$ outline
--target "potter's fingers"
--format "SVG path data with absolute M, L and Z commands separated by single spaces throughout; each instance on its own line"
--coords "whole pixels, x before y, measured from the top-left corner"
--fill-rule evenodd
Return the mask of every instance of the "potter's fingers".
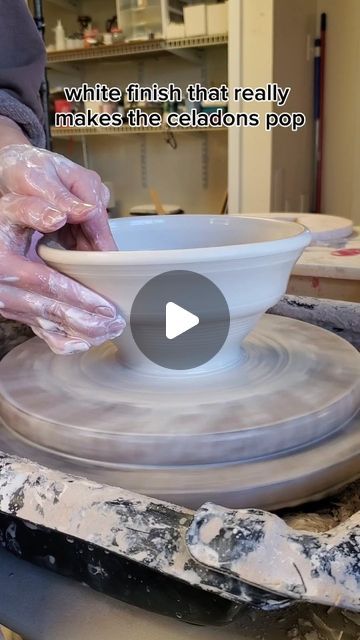
M 44 324 L 47 323 L 46 326 L 51 327 L 52 331 L 47 331 L 42 328 L 39 323 L 39 318 L 29 316 L 4 309 L 0 309 L 0 317 L 18 322 L 31 327 L 32 331 L 39 337 L 45 341 L 53 352 L 60 355 L 67 355 L 87 351 L 91 345 L 87 342 L 79 338 L 75 338 L 64 335 L 58 326 L 51 322 L 44 320 Z
M 33 196 L 41 198 L 52 204 L 54 208 L 66 214 L 70 212 L 80 222 L 84 220 L 90 215 L 94 215 L 94 207 L 92 203 L 83 202 L 63 184 L 57 173 L 56 161 L 71 167 L 73 163 L 65 158 L 40 149 L 36 149 L 30 145 L 10 145 L 0 150 L 0 188 L 4 194 L 10 193 L 25 196 Z
M 93 250 L 102 251 L 117 251 L 117 246 L 112 236 L 109 224 L 107 212 L 105 207 L 102 204 L 99 208 L 99 214 L 95 217 L 87 221 L 81 225 L 83 233 Z
M 67 188 L 82 201 L 89 202 L 94 205 L 95 214 L 87 216 L 86 220 L 82 221 L 82 230 L 90 246 L 94 250 L 116 250 L 117 248 L 111 234 L 106 207 L 109 195 L 107 189 L 96 172 L 88 170 L 75 164 L 71 171 L 67 164 L 56 162 L 57 172 L 59 177 Z M 78 223 L 78 218 L 69 215 L 68 220 L 71 223 Z
M 75 225 L 67 224 L 55 233 L 51 234 L 51 240 L 63 247 L 69 250 L 89 251 L 93 250 L 90 244 L 87 239 L 83 234 L 81 225 Z
M 29 228 L 44 233 L 54 232 L 61 228 L 66 222 L 66 214 L 57 209 L 49 202 L 38 197 L 30 196 L 21 196 L 14 194 L 6 194 L 0 200 L 0 231 L 1 245 L 6 245 L 6 238 L 10 244 L 21 234 L 23 228 Z
M 88 239 L 84 232 L 84 225 L 78 225 L 73 227 L 73 234 L 75 239 L 76 247 L 77 251 L 94 251 L 93 246 L 91 240 Z
M 120 336 L 125 326 L 125 321 L 120 317 L 110 318 L 94 313 L 89 313 L 77 307 L 71 306 L 62 302 L 36 294 L 13 287 L 0 286 L 0 313 L 9 311 L 27 318 L 27 324 L 33 324 L 33 317 L 54 322 L 65 335 L 90 340 L 92 344 L 99 344 L 106 340 Z
M 36 317 L 29 314 L 25 314 L 9 309 L 4 308 L 0 305 L 0 316 L 6 319 L 15 321 L 21 323 L 30 327 L 34 330 L 34 326 L 38 329 L 43 329 L 38 322 L 39 318 Z M 51 327 L 52 331 L 64 336 L 65 335 L 58 325 L 49 321 L 44 320 L 44 324 L 48 322 L 47 327 Z
M 61 182 L 67 190 L 83 201 L 96 205 L 102 200 L 102 191 L 101 187 L 102 183 L 99 174 L 94 171 L 87 169 L 68 160 L 58 155 L 54 155 L 53 159 L 55 168 L 57 175 Z
M 80 335 L 67 333 L 64 327 L 51 320 L 5 309 L 0 308 L 0 317 L 18 322 L 31 327 L 34 333 L 39 337 L 45 340 L 54 353 L 63 355 L 86 351 L 93 346 L 98 346 L 113 338 L 106 334 L 94 337 L 88 336 L 86 339 Z M 69 327 L 67 331 L 72 331 Z
M 79 224 L 90 218 L 96 216 L 96 207 L 92 204 L 83 202 L 77 198 L 62 185 L 58 178 L 51 179 L 53 180 L 48 179 L 47 188 L 44 193 L 44 197 L 54 204 L 55 207 L 66 214 L 68 222 Z
M 69 250 L 76 250 L 77 246 L 76 231 L 78 227 L 73 225 L 67 224 L 56 232 L 57 233 L 52 234 L 50 239 L 54 242 Z
M 42 329 L 36 325 L 30 326 L 36 335 L 45 341 L 53 352 L 58 355 L 70 355 L 87 351 L 91 345 L 87 342 L 83 340 L 47 331 Z
M 102 315 L 109 318 L 116 319 L 117 311 L 114 305 L 98 294 L 73 280 L 41 263 L 33 262 L 19 255 L 9 254 L 0 255 L 0 286 L 12 286 L 30 292 L 39 294 L 45 297 L 54 299 L 59 302 L 63 302 L 71 306 L 78 307 L 84 311 Z
M 22 315 L 10 310 L 3 308 L 1 301 L 0 304 L 0 319 L 12 320 L 28 326 L 31 327 L 31 323 L 30 321 L 31 319 L 27 316 Z
M 102 183 L 101 186 L 101 195 L 102 201 L 105 207 L 108 208 L 111 196 L 110 191 L 106 184 Z

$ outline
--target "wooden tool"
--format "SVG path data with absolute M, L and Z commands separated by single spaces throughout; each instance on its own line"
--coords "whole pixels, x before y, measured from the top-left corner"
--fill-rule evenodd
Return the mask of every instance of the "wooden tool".
M 226 190 L 221 204 L 220 213 L 222 215 L 228 213 L 228 191 Z
M 158 215 L 163 215 L 166 213 L 164 208 L 162 204 L 157 190 L 150 188 L 149 191 L 150 197 L 153 204 L 155 208 L 155 210 Z

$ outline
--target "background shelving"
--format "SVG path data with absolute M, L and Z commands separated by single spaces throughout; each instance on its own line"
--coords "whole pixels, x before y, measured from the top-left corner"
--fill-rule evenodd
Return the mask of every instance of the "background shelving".
M 120 213 L 125 214 L 134 206 L 149 200 L 148 187 L 157 188 L 163 202 L 175 202 L 185 210 L 195 212 L 219 212 L 227 186 L 227 145 L 228 131 L 224 129 L 169 129 L 165 127 L 154 130 L 125 127 L 120 128 L 85 129 L 52 129 L 54 150 L 99 172 L 105 181 L 111 182 Z M 163 85 L 173 82 L 185 90 L 190 82 L 199 82 L 207 86 L 216 86 L 227 81 L 227 33 L 168 40 L 138 41 L 91 48 L 49 52 L 48 61 L 50 86 L 78 86 L 84 82 L 93 85 L 98 82 L 123 89 L 131 82 L 138 82 L 144 87 L 156 82 Z M 75 12 L 73 5 L 61 9 L 51 0 L 44 0 L 47 31 L 47 44 L 54 41 L 52 30 L 60 16 L 66 32 L 70 34 L 77 30 L 77 14 L 91 15 L 98 26 L 104 28 L 106 20 L 116 13 L 116 0 L 78 0 Z M 176 145 L 168 144 L 170 135 L 175 137 Z
M 78 11 L 79 9 L 80 3 L 79 5 L 79 0 L 47 0 L 49 3 L 56 6 L 64 9 L 68 11 Z
M 220 45 L 226 45 L 228 40 L 227 34 L 220 34 L 208 36 L 200 36 L 175 40 L 149 40 L 141 42 L 123 43 L 106 46 L 102 45 L 92 48 L 87 48 L 61 51 L 49 52 L 47 58 L 49 67 L 57 63 L 107 60 L 112 58 L 127 59 L 137 56 L 166 55 L 170 53 L 175 53 L 179 50 L 186 49 L 202 49 L 205 47 Z
M 77 127 L 73 128 L 63 127 L 51 127 L 52 138 L 67 138 L 89 136 L 109 136 L 141 134 L 171 134 L 175 135 L 187 133 L 208 133 L 223 132 L 227 130 L 226 127 L 210 128 L 212 127 L 199 127 L 195 128 L 189 127 L 184 127 L 172 128 L 164 126 L 158 128 L 132 127 L 125 125 L 121 127 L 103 127 L 99 128 L 95 127 Z
M 216 213 L 228 188 L 230 212 L 302 211 L 310 208 L 313 174 L 312 166 L 313 154 L 313 60 L 309 44 L 314 41 L 318 21 L 317 0 L 290 3 L 286 0 L 229 0 L 229 34 L 167 42 L 163 40 L 122 44 L 93 49 L 60 51 L 49 54 L 49 75 L 51 86 L 77 86 L 85 82 L 91 85 L 100 82 L 123 89 L 132 81 L 148 87 L 154 82 L 165 85 L 172 81 L 184 91 L 189 83 L 198 82 L 208 87 L 228 83 L 230 90 L 236 86 L 264 86 L 269 82 L 277 82 L 282 86 L 291 86 L 293 90 L 285 109 L 304 112 L 311 124 L 295 135 L 291 131 L 279 128 L 269 133 L 261 126 L 254 129 L 237 128 L 216 131 L 196 131 L 189 135 L 178 135 L 179 131 L 173 131 L 177 144 L 173 149 L 165 135 L 152 135 L 137 131 L 138 135 L 92 133 L 76 132 L 57 132 L 54 137 L 54 150 L 65 154 L 99 172 L 104 180 L 112 182 L 121 213 L 127 213 L 131 207 L 148 200 L 148 187 L 155 187 L 164 202 L 175 202 L 186 211 Z M 67 34 L 77 31 L 77 14 L 91 15 L 94 22 L 103 29 L 107 19 L 116 13 L 116 0 L 76 0 L 44 0 L 48 43 L 53 41 L 52 30 L 60 16 Z M 256 110 L 262 119 L 272 104 L 241 105 L 231 102 L 229 111 Z

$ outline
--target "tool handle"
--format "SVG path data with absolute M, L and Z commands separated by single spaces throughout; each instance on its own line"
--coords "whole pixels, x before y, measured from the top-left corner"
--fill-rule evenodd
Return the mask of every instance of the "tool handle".
M 159 216 L 165 214 L 165 210 L 163 206 L 158 193 L 155 189 L 151 188 L 150 187 L 149 192 L 150 196 L 156 212 Z

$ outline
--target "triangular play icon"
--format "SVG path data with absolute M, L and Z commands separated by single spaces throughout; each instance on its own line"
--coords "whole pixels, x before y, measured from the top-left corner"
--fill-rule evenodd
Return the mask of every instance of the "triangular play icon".
M 195 315 L 173 302 L 166 303 L 166 339 L 172 340 L 198 325 L 200 321 L 198 316 Z

